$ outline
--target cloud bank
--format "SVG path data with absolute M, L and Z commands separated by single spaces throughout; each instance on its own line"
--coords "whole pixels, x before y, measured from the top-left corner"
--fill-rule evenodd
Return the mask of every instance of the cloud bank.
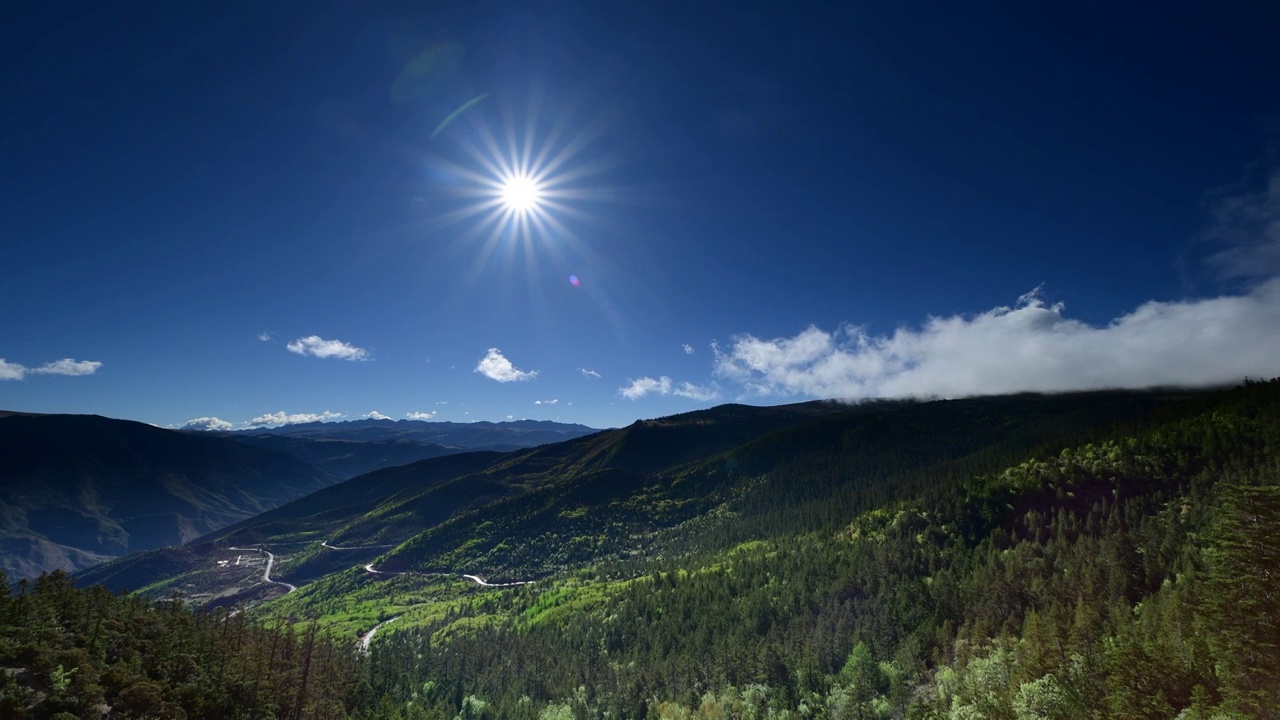
M 720 393 L 714 389 L 697 386 L 689 382 L 676 383 L 669 377 L 663 376 L 659 378 L 643 377 L 631 380 L 629 384 L 617 390 L 619 395 L 630 400 L 635 400 L 651 394 L 662 395 L 671 395 L 701 401 L 707 401 L 717 399 Z
M 38 367 L 30 368 L 20 364 L 7 362 L 0 357 L 0 380 L 23 380 L 27 374 L 75 376 L 93 375 L 104 363 L 96 361 L 79 361 L 69 358 L 48 362 Z
M 429 420 L 435 417 L 438 413 L 434 411 L 432 412 L 411 412 L 406 414 L 405 417 L 412 420 Z
M 496 348 L 490 348 L 475 368 L 474 372 L 480 373 L 493 380 L 503 383 L 536 379 L 537 371 L 521 371 Z
M 211 416 L 195 418 L 187 421 L 180 426 L 180 429 L 190 430 L 211 431 L 230 431 L 233 427 L 233 423 Z
M 285 346 L 290 351 L 305 356 L 311 356 L 319 358 L 333 358 L 350 361 L 359 361 L 369 359 L 369 351 L 338 340 L 326 340 L 318 336 L 312 335 L 292 341 Z
M 953 397 L 1033 391 L 1051 392 L 1109 388 L 1140 388 L 1158 386 L 1198 386 L 1237 382 L 1247 377 L 1272 377 L 1280 374 L 1280 279 L 1272 279 L 1241 295 L 1175 302 L 1151 301 L 1098 327 L 1066 317 L 1064 304 L 1047 305 L 1037 290 L 1021 297 L 1013 307 L 998 307 L 973 316 L 931 317 L 919 328 L 901 328 L 888 335 L 872 335 L 853 325 L 830 332 L 812 326 L 792 337 L 762 339 L 749 335 L 736 336 L 727 351 L 716 348 L 715 375 L 741 383 L 749 392 L 761 395 L 802 395 L 851 399 L 881 397 Z
M 331 412 L 327 410 L 319 414 L 311 413 L 287 414 L 283 411 L 261 415 L 242 424 L 247 428 L 256 428 L 326 421 L 343 417 L 342 413 Z

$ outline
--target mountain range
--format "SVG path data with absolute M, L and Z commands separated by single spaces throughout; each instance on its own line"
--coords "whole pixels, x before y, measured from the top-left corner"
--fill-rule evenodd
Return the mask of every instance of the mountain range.
M 180 544 L 338 482 L 377 469 L 460 452 L 489 443 L 506 448 L 593 432 L 582 426 L 534 422 L 467 425 L 451 423 L 368 421 L 317 424 L 238 433 L 174 431 L 140 423 L 88 415 L 0 414 L 0 567 L 12 578 L 30 577 L 55 568 L 76 570 L 135 551 Z
M 379 470 L 327 487 L 173 547 L 136 553 L 77 573 L 77 584 L 133 591 L 133 597 L 179 598 L 196 610 L 195 625 L 255 652 L 241 666 L 260 667 L 278 646 L 319 648 L 328 703 L 352 717 L 930 718 L 935 717 L 1274 717 L 1280 668 L 1275 656 L 1280 498 L 1275 460 L 1280 428 L 1280 380 L 1224 389 L 1017 395 L 925 402 L 807 403 L 776 407 L 724 406 L 647 421 L 531 449 L 458 453 Z M 77 609 L 86 603 L 57 578 L 37 581 L 44 602 Z M 163 678 L 148 698 L 198 708 L 186 689 Z M 301 697 L 297 684 L 279 673 L 267 677 L 287 697 Z M 180 633 L 161 647 L 185 653 Z M 96 632 L 86 619 L 78 636 Z

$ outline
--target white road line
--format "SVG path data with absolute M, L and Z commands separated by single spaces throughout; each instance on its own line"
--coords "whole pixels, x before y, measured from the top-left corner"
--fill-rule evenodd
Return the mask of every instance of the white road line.
M 357 643 L 357 647 L 360 652 L 368 652 L 371 642 L 376 632 L 386 625 L 399 619 L 402 616 L 396 616 L 376 625 L 366 633 L 360 637 Z
M 271 580 L 270 573 L 274 563 L 274 555 L 265 549 L 257 548 L 241 548 L 233 547 L 229 549 L 240 551 L 254 551 L 266 554 L 268 559 L 263 571 L 262 580 L 269 584 L 279 585 L 287 588 L 287 594 L 296 591 L 298 587 L 286 582 Z

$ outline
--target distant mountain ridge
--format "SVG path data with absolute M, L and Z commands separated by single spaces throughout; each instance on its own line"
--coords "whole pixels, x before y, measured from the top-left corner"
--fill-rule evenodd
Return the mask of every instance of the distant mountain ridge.
M 271 428 L 259 428 L 215 433 L 235 437 L 274 435 L 301 438 L 356 441 L 408 440 L 470 450 L 511 450 L 558 442 L 595 433 L 600 431 L 584 425 L 541 420 L 517 420 L 500 422 L 480 421 L 469 423 L 445 421 L 359 419 L 348 421 L 299 423 Z
M 202 436 L 154 427 L 148 424 L 93 415 L 73 415 L 0 413 L 0 566 L 12 578 L 31 577 L 51 568 L 77 569 L 130 552 L 180 543 L 333 484 L 339 479 L 289 455 L 212 436 Z

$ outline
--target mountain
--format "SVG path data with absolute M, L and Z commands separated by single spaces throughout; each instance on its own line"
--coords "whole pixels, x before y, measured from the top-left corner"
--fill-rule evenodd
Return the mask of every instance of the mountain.
M 153 550 L 91 569 L 79 581 L 119 583 L 165 598 L 175 591 L 208 608 L 248 604 L 246 616 L 355 644 L 371 656 L 340 679 L 354 715 L 374 717 L 775 717 L 779 718 L 1080 717 L 1278 717 L 1280 674 L 1275 619 L 1280 610 L 1280 469 L 1280 384 L 1279 380 L 1220 390 L 1020 395 L 931 402 L 818 403 L 772 408 L 728 406 L 646 422 L 532 450 L 502 454 L 460 454 L 380 471 L 323 490 L 175 549 Z
M 1033 449 L 1051 438 L 1076 438 L 1096 428 L 1143 415 L 1186 398 L 1187 393 L 1101 392 L 1051 396 L 1023 395 L 942 402 L 888 401 L 853 405 L 823 401 L 771 407 L 729 405 L 636 423 L 554 444 L 503 454 L 468 454 L 431 459 L 358 477 L 193 541 L 215 553 L 219 547 L 288 543 L 279 573 L 302 583 L 345 569 L 363 555 L 335 555 L 320 543 L 345 548 L 365 548 L 388 571 L 462 572 L 537 577 L 602 557 L 633 555 L 671 529 L 736 501 L 771 506 L 820 498 L 850 474 L 868 476 L 881 488 L 921 468 L 945 468 L 947 463 L 980 463 L 988 455 Z M 83 582 L 104 582 L 117 589 L 151 586 L 168 592 L 179 575 L 185 584 L 208 558 L 191 548 L 106 564 L 83 576 Z M 826 469 L 817 480 L 802 485 L 787 481 L 791 470 L 811 474 L 813 466 Z M 361 426 L 379 428 L 398 425 L 385 420 Z
M 221 435 L 247 445 L 274 450 L 305 462 L 340 480 L 345 480 L 384 468 L 408 464 L 425 459 L 463 452 L 463 448 L 451 447 L 404 438 L 368 441 L 326 438 L 318 438 L 273 434 L 248 434 L 235 433 Z
M 0 567 L 12 578 L 30 577 L 53 568 L 76 569 L 131 552 L 181 543 L 334 483 L 335 478 L 286 454 L 213 436 L 202 436 L 157 428 L 146 424 L 89 415 L 42 415 L 0 414 Z
M 234 436 L 253 436 L 272 435 L 299 438 L 356 441 L 360 442 L 399 440 L 478 450 L 507 450 L 532 447 L 591 434 L 598 431 L 584 425 L 532 420 L 462 423 L 444 421 L 394 420 L 361 419 L 341 422 L 316 422 L 236 431 L 228 434 Z

